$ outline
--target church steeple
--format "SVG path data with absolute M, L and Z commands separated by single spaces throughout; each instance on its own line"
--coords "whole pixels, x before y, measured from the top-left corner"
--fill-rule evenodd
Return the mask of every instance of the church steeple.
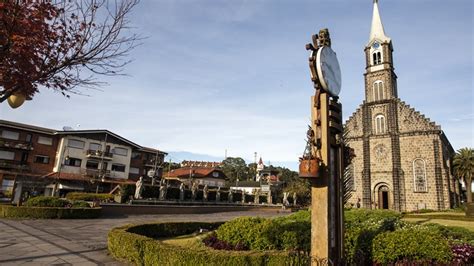
M 374 0 L 373 5 L 373 12 L 371 28 L 369 40 L 369 44 L 367 45 L 371 45 L 373 41 L 386 42 L 390 42 L 390 37 L 386 36 L 380 15 L 378 5 L 378 0 Z
M 374 0 L 373 5 L 373 14 L 369 39 L 369 41 L 365 48 L 366 58 L 366 71 L 365 75 L 366 91 L 366 102 L 378 102 L 398 97 L 398 94 L 396 82 L 396 75 L 394 72 L 392 52 L 393 54 L 393 48 L 391 39 L 385 33 L 379 10 L 378 0 Z

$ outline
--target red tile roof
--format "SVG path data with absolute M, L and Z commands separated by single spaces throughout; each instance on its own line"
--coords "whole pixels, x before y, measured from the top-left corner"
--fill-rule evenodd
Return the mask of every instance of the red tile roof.
M 182 178 L 191 177 L 191 176 L 195 178 L 204 177 L 213 177 L 212 174 L 214 172 L 219 172 L 219 177 L 217 178 L 227 179 L 226 175 L 225 174 L 222 170 L 218 168 L 198 167 L 182 167 L 163 174 L 163 177 L 178 177 Z

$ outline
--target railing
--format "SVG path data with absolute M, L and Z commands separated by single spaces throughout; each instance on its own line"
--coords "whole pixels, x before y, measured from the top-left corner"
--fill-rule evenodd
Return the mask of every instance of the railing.
M 156 163 L 156 166 L 160 166 L 161 165 L 163 161 L 160 159 L 158 159 L 157 163 L 155 159 L 151 159 L 149 160 L 143 160 L 143 164 L 147 166 L 155 166 Z
M 109 152 L 105 152 L 98 150 L 87 150 L 86 155 L 90 157 L 102 158 L 107 159 L 111 159 L 113 158 L 113 154 Z
M 25 162 L 16 161 L 10 160 L 0 160 L 0 168 L 7 169 L 13 169 L 17 170 L 28 171 L 30 170 L 30 166 Z
M 0 139 L 0 147 L 9 148 L 19 149 L 26 150 L 33 150 L 33 148 L 31 142 L 22 141 L 5 139 Z

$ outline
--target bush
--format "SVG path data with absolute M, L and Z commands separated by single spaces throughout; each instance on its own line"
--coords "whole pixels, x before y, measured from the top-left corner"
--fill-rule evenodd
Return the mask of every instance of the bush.
M 303 211 L 292 215 L 271 220 L 262 218 L 243 217 L 227 222 L 218 228 L 216 232 L 218 239 L 226 242 L 234 246 L 241 245 L 252 250 L 292 250 L 300 252 L 309 252 L 310 248 L 311 228 L 309 211 Z
M 61 199 L 56 197 L 42 196 L 38 196 L 36 197 L 30 198 L 26 201 L 25 205 L 29 207 L 66 207 L 69 203 L 69 201 Z
M 27 207 L 23 206 L 19 207 L 13 206 L 4 206 L 0 205 L 0 217 L 5 218 L 23 218 L 46 219 L 83 219 L 96 218 L 100 217 L 101 213 L 101 208 L 70 208 L 48 207 Z
M 401 262 L 432 263 L 447 263 L 451 261 L 452 255 L 451 247 L 446 239 L 437 230 L 430 230 L 430 228 L 419 226 L 410 227 L 391 232 L 385 232 L 378 235 L 374 238 L 372 246 L 373 250 L 373 258 L 374 262 L 385 264 Z
M 66 199 L 73 200 L 92 201 L 98 200 L 101 201 L 110 201 L 114 199 L 114 195 L 113 195 L 106 193 L 91 193 L 75 192 L 71 192 L 66 195 Z
M 90 208 L 90 207 L 89 203 L 88 203 L 84 201 L 75 201 L 73 202 L 71 207 L 74 208 Z
M 348 262 L 352 264 L 365 265 L 372 263 L 372 242 L 375 236 L 383 232 L 390 231 L 400 228 L 403 224 L 400 220 L 401 216 L 400 214 L 392 211 L 377 210 L 354 209 L 345 212 L 345 241 L 344 245 L 346 258 Z
M 133 226 L 126 226 L 113 229 L 109 232 L 108 239 L 108 249 L 112 256 L 119 259 L 124 259 L 136 265 L 217 265 L 221 266 L 232 265 L 292 265 L 308 265 L 307 257 L 303 257 L 296 253 L 288 252 L 267 251 L 263 252 L 249 251 L 236 251 L 216 250 L 208 248 L 203 245 L 194 245 L 185 248 L 163 243 L 159 240 L 156 240 L 145 236 L 132 233 L 138 230 Z M 139 231 L 151 232 L 158 228 L 168 228 L 175 233 L 166 232 L 162 232 L 163 235 L 171 235 L 178 232 L 188 231 L 186 228 L 194 227 L 196 223 L 175 223 L 173 224 L 158 224 L 140 225 Z M 210 228 L 219 225 L 216 223 L 208 223 Z

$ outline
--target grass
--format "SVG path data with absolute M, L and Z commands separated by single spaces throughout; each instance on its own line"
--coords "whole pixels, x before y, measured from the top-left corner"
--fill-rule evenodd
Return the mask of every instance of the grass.
M 190 234 L 192 235 L 188 235 L 178 236 L 174 237 L 160 240 L 163 244 L 171 245 L 183 248 L 199 247 L 203 246 L 201 245 L 202 241 L 201 240 L 206 236 L 205 234 L 201 235 Z
M 415 213 L 406 214 L 402 217 L 404 221 L 413 222 L 422 224 L 427 223 L 434 223 L 447 226 L 453 226 L 462 227 L 474 232 L 474 217 L 467 217 L 464 212 L 448 211 L 443 212 L 434 212 L 414 214 Z

